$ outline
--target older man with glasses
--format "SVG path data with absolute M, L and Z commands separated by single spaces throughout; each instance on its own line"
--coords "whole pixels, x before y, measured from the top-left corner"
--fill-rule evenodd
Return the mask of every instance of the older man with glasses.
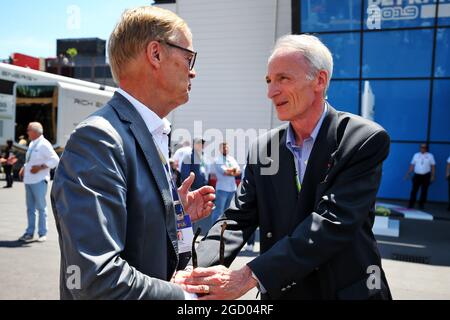
M 166 117 L 172 110 L 188 101 L 191 81 L 196 76 L 194 65 L 197 53 L 192 50 L 192 35 L 186 23 L 174 13 L 157 7 L 144 6 L 126 11 L 113 31 L 109 40 L 109 54 L 111 67 L 114 78 L 120 87 L 106 106 L 79 124 L 69 139 L 56 174 L 52 192 L 52 202 L 60 239 L 61 259 L 61 299 L 191 299 L 196 297 L 183 290 L 181 286 L 170 282 L 173 274 L 190 255 L 193 236 L 192 223 L 210 214 L 213 208 L 214 188 L 206 186 L 191 192 L 189 188 L 194 180 L 194 175 L 189 176 L 178 190 L 171 178 L 168 153 L 168 136 L 170 132 L 170 124 Z M 79 286 L 68 285 L 69 269 L 72 265 L 78 267 L 80 278 Z M 204 293 L 205 286 L 198 286 L 196 292 Z

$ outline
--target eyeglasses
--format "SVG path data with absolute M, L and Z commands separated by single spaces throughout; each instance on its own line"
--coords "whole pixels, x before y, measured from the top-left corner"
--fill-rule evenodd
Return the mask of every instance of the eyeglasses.
M 163 43 L 174 48 L 187 52 L 191 54 L 190 58 L 187 58 L 189 65 L 189 70 L 192 70 L 194 66 L 196 60 L 197 52 L 191 50 L 174 44 L 164 40 L 160 40 L 157 42 Z
M 225 243 L 224 232 L 227 226 L 227 222 L 223 222 L 221 226 L 220 242 L 219 253 L 219 261 L 220 265 L 224 265 L 224 261 Z M 197 253 L 196 252 L 195 246 L 196 240 L 199 235 L 201 231 L 201 227 L 198 227 L 194 236 L 192 244 L 192 261 L 193 267 L 194 269 L 198 267 Z

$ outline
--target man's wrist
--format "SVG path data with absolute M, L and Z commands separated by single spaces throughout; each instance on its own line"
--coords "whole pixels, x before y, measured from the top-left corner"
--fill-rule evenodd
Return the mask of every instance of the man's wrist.
M 255 287 L 259 290 L 258 291 L 262 293 L 263 294 L 265 294 L 267 291 L 262 284 L 258 278 L 252 270 L 248 266 L 246 267 L 250 270 L 251 274 L 251 278 L 257 283 L 251 288 Z
M 247 286 L 249 290 L 259 285 L 257 284 L 259 283 L 257 279 L 254 275 L 251 269 L 246 265 L 243 267 L 243 271 L 246 281 L 246 286 Z

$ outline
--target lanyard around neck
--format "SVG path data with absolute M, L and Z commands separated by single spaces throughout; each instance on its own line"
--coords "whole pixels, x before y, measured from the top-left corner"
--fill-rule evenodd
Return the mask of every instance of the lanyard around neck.
M 166 177 L 170 185 L 172 186 L 173 181 L 171 178 L 171 172 L 167 161 L 165 157 L 159 147 L 152 135 L 153 140 L 162 164 L 164 167 L 166 175 Z
M 294 158 L 295 174 L 295 179 L 296 187 L 299 194 L 301 190 L 301 188 L 300 173 L 298 165 L 298 161 L 295 155 L 294 154 Z
M 182 203 L 180 199 L 178 194 L 178 190 L 171 176 L 171 173 L 170 168 L 163 154 L 155 140 L 153 139 L 154 142 L 162 164 L 165 170 L 166 178 L 169 184 L 169 186 L 172 192 L 172 196 L 175 208 L 175 211 L 177 215 L 183 214 L 183 217 L 185 212 L 185 211 Z

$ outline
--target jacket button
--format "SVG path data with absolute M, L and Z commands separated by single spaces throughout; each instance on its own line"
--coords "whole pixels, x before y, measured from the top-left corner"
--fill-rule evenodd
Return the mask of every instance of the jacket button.
M 270 239 L 271 237 L 272 239 L 272 235 L 273 236 L 271 232 L 268 232 L 266 235 L 266 237 Z

